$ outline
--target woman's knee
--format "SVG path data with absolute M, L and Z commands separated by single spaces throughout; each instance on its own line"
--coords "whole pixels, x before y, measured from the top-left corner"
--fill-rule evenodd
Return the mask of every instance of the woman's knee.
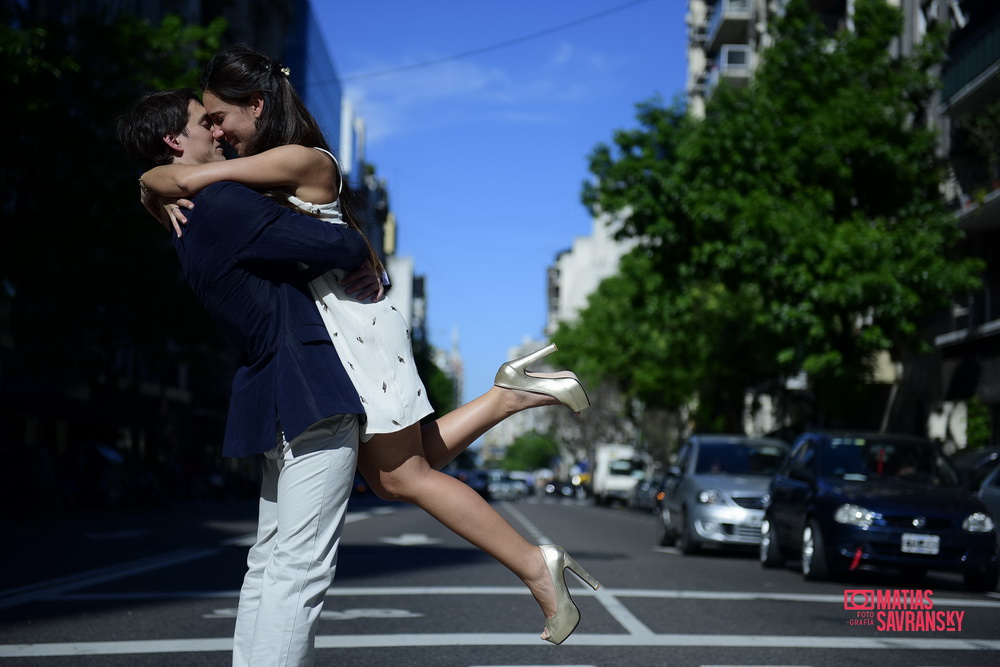
M 387 499 L 411 503 L 415 503 L 418 499 L 425 484 L 429 482 L 430 476 L 435 473 L 426 465 L 412 465 L 404 466 L 388 471 L 382 471 L 380 475 L 380 484 L 384 492 L 391 497 Z

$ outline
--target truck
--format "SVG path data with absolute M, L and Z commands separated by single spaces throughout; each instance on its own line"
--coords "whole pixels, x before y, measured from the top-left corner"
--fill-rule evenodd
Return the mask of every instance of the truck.
M 625 444 L 603 443 L 595 446 L 592 473 L 591 488 L 595 505 L 608 505 L 614 502 L 627 503 L 637 483 L 644 478 L 651 466 L 651 462 L 649 456 L 638 451 L 635 447 Z

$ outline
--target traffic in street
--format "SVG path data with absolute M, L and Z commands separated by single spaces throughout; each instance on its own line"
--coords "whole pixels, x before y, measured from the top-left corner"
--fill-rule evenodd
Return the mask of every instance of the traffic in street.
M 658 546 L 655 514 L 616 504 L 600 506 L 587 499 L 544 495 L 493 504 L 530 541 L 560 544 L 603 585 L 595 592 L 566 573 L 583 621 L 562 647 L 539 640 L 544 621 L 536 604 L 516 577 L 415 508 L 359 495 L 352 500 L 333 587 L 327 595 L 317 638 L 319 665 L 695 665 L 995 665 L 1000 647 L 1000 594 L 967 592 L 959 575 L 932 573 L 917 581 L 888 572 L 860 571 L 836 581 L 806 581 L 794 565 L 780 569 L 763 569 L 756 550 L 705 549 L 687 556 L 678 548 Z M 252 500 L 199 501 L 144 513 L 98 514 L 9 525 L 4 568 L 0 568 L 0 661 L 21 665 L 225 665 L 230 663 L 236 602 L 255 519 Z

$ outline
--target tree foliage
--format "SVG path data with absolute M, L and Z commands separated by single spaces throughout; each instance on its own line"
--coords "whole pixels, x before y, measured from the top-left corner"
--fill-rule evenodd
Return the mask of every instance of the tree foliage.
M 5 384 L 23 394 L 26 386 L 60 402 L 74 395 L 91 401 L 81 412 L 89 421 L 116 424 L 140 418 L 134 402 L 144 381 L 177 386 L 178 362 L 198 359 L 192 384 L 216 367 L 220 341 L 184 282 L 168 238 L 139 205 L 136 178 L 140 171 L 116 141 L 116 118 L 141 94 L 158 88 L 195 86 L 201 62 L 217 49 L 224 22 L 205 27 L 184 24 L 174 16 L 156 27 L 129 15 L 104 16 L 82 13 L 73 21 L 37 20 L 15 3 L 4 3 L 0 45 L 0 88 L 11 130 L 0 148 L 0 204 L 3 208 L 0 274 L 10 305 L 12 344 L 2 359 Z
M 696 395 L 704 418 L 736 427 L 745 391 L 805 370 L 825 415 L 843 417 L 870 377 L 876 352 L 918 348 L 921 319 L 976 286 L 981 264 L 958 254 L 959 232 L 939 193 L 943 166 L 935 156 L 935 134 L 927 125 L 926 104 L 936 85 L 927 69 L 942 57 L 942 35 L 930 33 L 911 56 L 897 57 L 890 46 L 902 29 L 901 14 L 882 0 L 860 0 L 855 4 L 854 30 L 830 35 L 806 1 L 792 0 L 773 25 L 776 38 L 747 88 L 719 85 L 700 120 L 688 119 L 679 103 L 667 109 L 655 101 L 638 105 L 639 130 L 615 133 L 614 148 L 599 145 L 590 157 L 595 182 L 584 188 L 583 199 L 594 211 L 616 212 L 625 218 L 624 233 L 645 241 L 622 265 L 621 274 L 603 285 L 579 320 L 556 336 L 561 347 L 580 349 L 596 374 L 616 378 L 627 391 L 656 406 L 674 407 Z
M 506 449 L 502 463 L 502 467 L 506 470 L 514 471 L 518 470 L 531 471 L 551 466 L 553 461 L 559 454 L 559 448 L 557 444 L 550 436 L 532 431 L 517 437 L 513 443 Z

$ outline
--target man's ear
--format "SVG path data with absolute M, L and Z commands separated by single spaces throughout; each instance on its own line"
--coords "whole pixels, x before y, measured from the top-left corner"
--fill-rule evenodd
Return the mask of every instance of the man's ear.
M 259 119 L 264 109 L 264 104 L 265 102 L 263 96 L 258 93 L 252 93 L 250 100 L 250 109 L 255 119 Z
M 167 134 L 163 135 L 162 139 L 172 150 L 179 151 L 183 151 L 183 148 L 178 140 L 178 135 L 174 134 Z

